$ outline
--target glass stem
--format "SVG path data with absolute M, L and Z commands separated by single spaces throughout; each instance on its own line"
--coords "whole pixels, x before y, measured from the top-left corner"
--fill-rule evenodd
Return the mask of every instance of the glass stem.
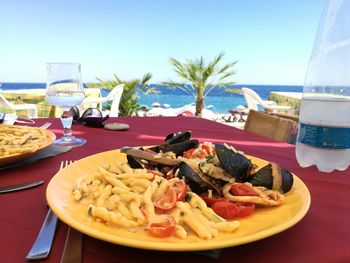
M 61 122 L 63 126 L 63 132 L 64 140 L 69 141 L 75 140 L 73 139 L 76 138 L 72 135 L 72 131 L 71 126 L 72 126 L 73 118 L 70 112 L 68 111 L 64 111 L 61 117 Z

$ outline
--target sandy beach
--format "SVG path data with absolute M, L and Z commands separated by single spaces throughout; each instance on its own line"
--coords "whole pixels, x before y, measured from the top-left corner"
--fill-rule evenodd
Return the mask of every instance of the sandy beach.
M 221 123 L 227 125 L 242 129 L 244 126 L 247 115 L 247 109 L 235 109 L 231 110 L 232 112 L 225 113 L 221 113 L 215 112 L 209 109 L 203 109 L 202 114 L 202 118 Z M 183 107 L 175 108 L 168 107 L 167 105 L 162 105 L 158 103 L 154 103 L 152 108 L 145 110 L 139 110 L 137 113 L 138 116 L 151 117 L 157 117 L 161 116 L 166 117 L 173 117 L 180 116 L 195 117 L 195 106 L 191 105 L 184 105 Z

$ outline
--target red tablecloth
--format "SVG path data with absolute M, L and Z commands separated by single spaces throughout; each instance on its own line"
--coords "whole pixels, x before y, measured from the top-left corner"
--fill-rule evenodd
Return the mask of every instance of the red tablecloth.
M 180 117 L 135 118 L 112 119 L 108 122 L 114 121 L 128 123 L 130 127 L 129 131 L 118 132 L 95 128 L 89 128 L 82 125 L 74 125 L 73 129 L 76 136 L 80 136 L 89 140 L 86 145 L 55 157 L 44 159 L 32 164 L 6 170 L 0 172 L 0 185 L 5 185 L 28 181 L 45 179 L 45 185 L 24 191 L 0 195 L 0 262 L 26 262 L 25 257 L 37 235 L 47 211 L 45 196 L 46 187 L 50 179 L 57 171 L 62 160 L 79 159 L 100 152 L 121 147 L 126 145 L 130 146 L 159 144 L 169 132 L 191 130 L 195 139 L 230 143 L 247 154 L 275 162 L 291 171 L 300 177 L 307 186 L 311 194 L 311 208 L 304 218 L 294 226 L 283 232 L 262 240 L 240 246 L 224 249 L 216 262 L 350 262 L 350 201 L 350 169 L 344 172 L 320 173 L 313 167 L 305 169 L 299 167 L 295 157 L 293 145 L 278 142 L 221 124 L 198 118 Z M 165 262 L 200 262 L 212 262 L 213 260 L 195 253 L 185 252 L 167 252 L 147 251 L 120 246 L 101 241 L 88 236 L 84 236 L 83 251 L 83 262 Z M 46 262 L 59 262 L 62 253 L 67 230 L 67 226 L 60 221 L 52 250 Z M 50 129 L 60 137 L 61 126 L 58 119 L 48 119 L 53 123 Z M 47 119 L 37 119 L 37 125 L 43 124 Z

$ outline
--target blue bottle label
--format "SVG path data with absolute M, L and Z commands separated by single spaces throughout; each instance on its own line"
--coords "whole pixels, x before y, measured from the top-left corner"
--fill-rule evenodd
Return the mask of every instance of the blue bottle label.
M 302 123 L 300 123 L 300 129 L 298 138 L 298 142 L 315 147 L 321 148 L 332 149 L 350 149 L 350 128 L 346 127 L 333 127 L 319 126 Z

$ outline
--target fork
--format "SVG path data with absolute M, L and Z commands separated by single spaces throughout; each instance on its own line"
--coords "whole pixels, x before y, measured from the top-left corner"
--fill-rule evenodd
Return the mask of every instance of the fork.
M 47 258 L 50 252 L 52 245 L 56 228 L 57 222 L 57 216 L 53 213 L 51 209 L 49 207 L 49 209 L 39 233 L 31 249 L 26 257 L 27 260 L 36 260 L 43 259 Z M 62 161 L 60 166 L 60 170 L 69 165 L 73 162 L 69 161 L 65 160 L 67 161 Z
M 45 129 L 49 128 L 52 124 L 51 122 L 46 122 L 46 123 L 40 126 L 40 128 Z

